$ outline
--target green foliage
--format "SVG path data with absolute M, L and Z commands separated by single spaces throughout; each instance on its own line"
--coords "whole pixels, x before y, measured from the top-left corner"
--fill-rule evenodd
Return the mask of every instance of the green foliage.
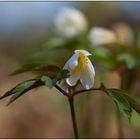
M 12 103 L 14 101 L 22 95 L 28 91 L 32 89 L 43 85 L 43 84 L 40 80 L 36 79 L 32 79 L 30 80 L 29 80 L 22 82 L 18 84 L 13 88 L 9 91 L 4 94 L 4 95 L 0 97 L 0 99 L 2 99 L 11 95 L 13 95 L 10 99 L 9 103 L 8 104 Z
M 36 66 L 37 68 L 37 65 L 35 64 L 25 64 L 23 65 L 19 68 L 14 71 L 10 74 L 8 75 L 12 76 L 26 72 L 32 71 Z
M 140 113 L 140 104 L 134 99 L 123 91 L 124 90 L 119 89 L 107 88 L 104 86 L 103 85 L 103 90 L 111 97 L 116 104 L 121 113 L 123 114 L 125 118 L 127 118 L 130 122 L 132 110 L 133 108 L 139 115 Z
M 64 69 L 65 70 L 60 71 L 57 76 L 57 78 L 56 76 L 57 81 L 67 78 L 70 76 L 69 71 Z
M 67 60 L 68 60 L 73 53 L 73 51 L 79 47 L 80 50 L 82 46 L 84 49 L 86 45 L 83 45 L 83 36 L 82 39 L 80 37 L 73 39 L 67 39 L 67 40 L 61 37 L 55 37 L 53 38 L 49 40 L 45 43 L 42 46 L 37 52 L 28 57 L 26 57 L 24 61 L 20 67 L 10 74 L 10 75 L 14 75 L 21 74 L 27 72 L 31 72 L 39 76 L 40 76 L 44 75 L 52 78 L 56 76 L 56 73 L 62 69 Z
M 13 88 L 9 91 L 5 93 L 5 94 L 0 97 L 0 99 L 3 99 L 4 98 L 12 95 L 12 98 L 11 96 L 9 103 L 8 101 L 8 105 L 15 101 L 18 98 L 30 90 L 41 86 L 45 85 L 50 88 L 51 88 L 56 85 L 57 82 L 66 78 L 69 77 L 69 71 L 67 70 L 61 70 L 63 71 L 59 71 L 56 76 L 56 77 L 52 79 L 49 77 L 44 75 L 37 79 L 33 79 L 22 82 L 19 84 L 18 84 Z
M 137 102 L 137 101 L 127 94 L 123 93 L 123 95 L 128 101 L 131 107 L 139 114 L 140 114 L 140 103 Z
M 47 76 L 43 76 L 41 77 L 41 81 L 45 83 L 45 85 L 49 87 L 50 88 L 51 88 L 56 85 L 57 82 L 69 77 L 70 75 L 69 76 L 69 71 L 67 70 L 63 70 L 61 71 L 60 71 L 54 79 L 51 79 L 51 78 Z
M 72 54 L 73 52 L 64 47 L 60 47 L 62 48 L 45 48 L 40 50 L 36 53 L 35 53 L 29 57 L 26 58 L 21 66 L 9 75 L 14 75 L 21 74 L 27 72 L 31 72 L 35 74 L 40 76 L 45 75 L 49 76 L 50 77 L 55 77 L 59 70 L 63 68 L 64 65 L 69 58 Z
M 43 81 L 47 87 L 52 88 L 54 85 L 54 83 L 52 79 L 47 76 L 42 76 L 41 79 L 42 83 Z
M 50 40 L 43 44 L 42 48 L 52 48 L 63 47 L 65 45 L 66 41 L 67 40 L 61 37 L 57 37 L 50 39 Z
M 66 38 L 68 39 L 61 37 L 54 37 L 49 40 L 45 43 L 43 44 L 41 48 L 44 50 L 49 49 L 47 50 L 54 49 L 52 50 L 58 49 L 62 49 L 60 48 L 66 49 L 70 52 L 71 50 L 72 52 L 76 49 L 83 49 L 81 48 L 85 49 L 87 46 L 89 42 L 87 41 L 86 36 L 86 35 L 81 34 L 81 35 L 74 38 Z
M 0 97 L 0 99 L 2 99 L 11 95 L 15 94 L 15 93 L 20 91 L 18 90 L 20 90 L 24 91 L 22 90 L 26 88 L 26 91 L 28 86 L 33 84 L 36 80 L 34 79 L 32 80 L 28 80 L 18 84 L 13 88 L 5 93 L 5 94 Z
M 122 62 L 126 63 L 127 67 L 130 69 L 134 68 L 136 65 L 136 61 L 134 57 L 130 54 L 126 53 L 121 53 L 123 54 L 119 54 L 117 57 L 118 62 Z
M 19 97 L 25 93 L 29 90 L 30 87 L 31 89 L 31 85 L 32 87 L 35 82 L 34 80 L 30 80 L 32 81 L 27 81 L 22 83 L 15 87 L 13 91 L 10 91 L 15 94 L 10 98 L 10 100 L 8 104 L 12 103 L 14 101 Z
M 94 51 L 93 52 L 94 56 L 92 56 L 96 59 L 95 60 L 99 61 L 102 65 L 108 68 L 114 68 L 116 66 L 116 62 L 110 51 L 108 49 L 99 47 L 96 47 Z
M 130 121 L 131 117 L 132 110 L 130 105 L 126 98 L 122 95 L 122 91 L 121 90 L 113 89 L 107 89 L 106 91 L 108 94 L 113 100 L 116 104 L 118 108 L 120 111 L 124 116 L 125 117 Z
M 11 76 L 19 74 L 26 72 L 31 72 L 39 76 L 46 75 L 52 78 L 55 77 L 60 70 L 60 68 L 56 66 L 52 65 L 44 66 L 39 66 L 32 64 L 26 64 L 24 65 L 20 68 L 16 70 L 10 74 Z
M 57 77 L 56 76 L 60 70 L 60 68 L 54 65 L 49 65 L 47 66 L 37 67 L 32 70 L 33 73 L 40 76 L 45 75 L 49 76 L 51 78 Z

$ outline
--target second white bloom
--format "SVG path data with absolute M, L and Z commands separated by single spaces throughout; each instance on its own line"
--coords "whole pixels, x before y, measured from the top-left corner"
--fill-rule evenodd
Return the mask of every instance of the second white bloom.
M 67 84 L 71 86 L 75 86 L 77 83 L 79 79 L 82 85 L 85 89 L 89 89 L 93 87 L 94 83 L 95 71 L 93 66 L 91 62 L 87 56 L 91 55 L 90 53 L 84 50 L 75 50 L 75 52 L 72 56 L 67 62 L 64 67 L 64 69 L 66 69 L 70 71 L 70 77 L 66 79 Z
M 54 21 L 54 22 L 56 29 L 55 27 L 56 32 L 62 36 L 69 38 L 75 37 L 76 36 L 87 30 L 87 23 L 86 18 L 83 13 L 74 8 L 66 7 L 68 8 L 64 7 L 66 8 L 62 8 L 58 13 Z
M 101 27 L 93 27 L 90 32 L 88 38 L 89 36 L 89 39 L 91 43 L 93 46 L 97 46 L 109 44 L 114 43 L 117 41 L 116 34 L 112 31 L 108 29 Z

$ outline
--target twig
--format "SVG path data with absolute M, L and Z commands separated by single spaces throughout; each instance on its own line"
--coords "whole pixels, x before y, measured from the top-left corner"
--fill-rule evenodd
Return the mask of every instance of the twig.
M 79 138 L 78 133 L 77 125 L 76 120 L 74 106 L 74 98 L 72 97 L 70 98 L 68 98 L 71 112 L 71 116 L 72 120 L 74 133 L 75 137 L 75 139 L 78 139 Z
M 81 90 L 74 92 L 74 96 L 79 94 L 82 93 L 90 91 L 98 90 L 102 90 L 100 87 L 98 88 L 94 88 L 87 90 Z
M 68 92 L 66 92 L 61 88 L 57 85 L 55 85 L 55 88 L 60 91 L 63 95 L 68 96 L 67 93 Z

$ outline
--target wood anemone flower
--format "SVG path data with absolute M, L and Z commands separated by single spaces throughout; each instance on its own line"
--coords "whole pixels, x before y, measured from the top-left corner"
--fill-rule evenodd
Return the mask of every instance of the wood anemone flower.
M 64 67 L 64 69 L 66 69 L 70 71 L 70 77 L 66 79 L 67 84 L 71 86 L 75 86 L 77 83 L 79 79 L 82 85 L 85 89 L 91 89 L 93 87 L 94 83 L 95 71 L 93 66 L 91 62 L 87 56 L 91 55 L 88 51 L 82 50 L 75 50 L 73 55 L 72 56 L 66 63 Z

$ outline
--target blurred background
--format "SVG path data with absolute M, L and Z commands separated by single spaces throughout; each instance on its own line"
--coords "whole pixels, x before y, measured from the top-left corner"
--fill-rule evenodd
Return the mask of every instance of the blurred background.
M 89 27 L 96 26 L 110 27 L 117 22 L 125 22 L 134 30 L 139 30 L 140 26 L 140 2 L 0 2 L 0 74 L 0 94 L 2 94 L 10 89 L 18 83 L 30 78 L 34 76 L 31 74 L 24 74 L 13 77 L 8 76 L 8 74 L 15 70 L 26 57 L 31 55 L 38 50 L 43 43 L 47 41 L 51 36 L 55 35 L 53 21 L 58 10 L 63 7 L 74 7 L 82 11 L 85 15 L 89 23 Z M 68 103 L 65 97 L 58 93 L 55 89 L 51 90 L 45 87 L 30 91 L 8 107 L 6 105 L 8 99 L 0 100 L 0 138 L 73 138 L 73 133 Z M 116 121 L 115 107 L 105 95 L 94 94 L 92 95 L 83 95 L 76 97 L 77 102 L 76 107 L 78 124 L 80 136 L 82 138 L 118 138 L 118 135 Z M 123 124 L 124 138 L 140 138 L 140 116 L 134 111 L 131 124 L 130 124 L 124 119 Z M 113 73 L 108 75 L 106 81 L 110 87 L 118 87 L 120 82 L 118 77 Z M 138 93 L 140 80 L 137 81 L 131 90 L 135 92 L 134 96 L 139 97 Z

